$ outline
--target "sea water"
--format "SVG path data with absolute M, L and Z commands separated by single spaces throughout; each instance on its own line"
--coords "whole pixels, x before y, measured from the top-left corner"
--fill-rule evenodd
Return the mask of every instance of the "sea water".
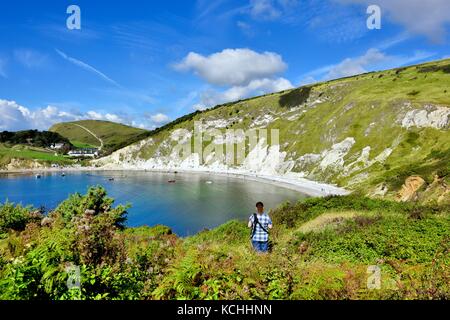
M 0 203 L 7 201 L 29 205 L 50 211 L 71 194 L 77 193 L 85 194 L 89 186 L 102 185 L 107 191 L 109 196 L 115 199 L 115 205 L 128 203 L 132 205 L 128 212 L 127 226 L 133 227 L 146 225 L 151 226 L 159 224 L 169 226 L 177 234 L 181 236 L 191 235 L 205 229 L 210 229 L 234 219 L 246 221 L 253 212 L 256 202 L 263 201 L 267 210 L 274 208 L 286 201 L 295 202 L 308 196 L 296 191 L 273 185 L 268 183 L 230 177 L 205 174 L 172 174 L 130 171 L 132 172 L 69 172 L 64 176 L 60 173 L 52 173 L 44 174 L 38 179 L 35 174 L 8 174 L 0 175 Z

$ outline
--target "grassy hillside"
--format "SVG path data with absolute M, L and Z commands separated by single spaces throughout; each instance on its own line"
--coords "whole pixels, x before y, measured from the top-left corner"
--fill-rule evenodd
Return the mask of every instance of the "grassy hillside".
M 79 148 L 94 147 L 100 148 L 103 142 L 102 154 L 109 154 L 114 151 L 124 147 L 130 144 L 143 139 L 149 135 L 149 131 L 111 122 L 91 120 L 83 120 L 85 121 L 80 121 L 56 124 L 49 129 L 50 131 L 58 133 L 62 136 L 70 140 L 73 145 Z
M 0 144 L 0 169 L 6 169 L 9 164 L 12 168 L 10 169 L 31 168 L 38 166 L 50 166 L 51 164 L 66 165 L 74 164 L 73 162 L 61 155 L 55 155 L 54 151 L 50 151 L 46 149 L 22 145 L 8 146 L 10 145 Z
M 311 179 L 336 184 L 351 190 L 360 190 L 371 195 L 379 195 L 394 198 L 408 177 L 419 176 L 426 181 L 422 191 L 424 200 L 437 201 L 448 201 L 449 188 L 450 140 L 449 126 L 450 112 L 450 59 L 420 65 L 366 74 L 313 85 L 219 106 L 210 110 L 191 114 L 154 132 L 150 140 L 118 153 L 119 157 L 106 158 L 101 164 L 132 164 L 173 163 L 171 153 L 177 142 L 170 136 L 178 129 L 193 130 L 194 121 L 203 121 L 206 128 L 221 129 L 225 135 L 225 129 L 236 129 L 263 128 L 280 130 L 280 148 L 286 155 L 279 167 L 279 175 L 291 172 L 306 176 Z
M 232 221 L 216 229 L 183 239 L 171 234 L 170 229 L 162 226 L 128 229 L 123 227 L 126 210 L 123 206 L 115 207 L 102 188 L 90 189 L 87 195 L 73 195 L 46 218 L 31 208 L 26 208 L 8 203 L 0 206 L 0 299 L 87 299 L 92 300 L 115 299 L 426 299 L 450 299 L 450 255 L 450 212 L 448 206 L 420 206 L 366 198 L 358 195 L 312 199 L 294 204 L 286 204 L 271 213 L 275 225 L 272 235 L 274 245 L 271 255 L 258 255 L 250 248 L 249 231 L 244 221 Z M 64 270 L 71 265 L 79 266 L 81 278 L 81 290 L 67 288 L 68 273 Z M 374 268 L 380 268 L 381 276 L 379 283 L 370 281 Z M 379 285 L 379 289 L 372 289 L 368 284 Z

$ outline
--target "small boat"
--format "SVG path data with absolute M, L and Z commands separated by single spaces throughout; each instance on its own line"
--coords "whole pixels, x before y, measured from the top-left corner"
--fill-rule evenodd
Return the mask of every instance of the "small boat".
M 213 184 L 213 182 L 211 181 L 206 181 L 206 184 Z
M 176 183 L 176 180 L 169 180 L 168 183 Z
M 65 177 L 67 175 L 63 172 L 61 175 L 61 177 Z
M 41 179 L 42 175 L 41 177 L 41 174 L 36 174 L 35 178 L 36 176 L 36 179 Z
M 116 179 L 113 178 L 109 178 L 109 181 L 114 181 Z

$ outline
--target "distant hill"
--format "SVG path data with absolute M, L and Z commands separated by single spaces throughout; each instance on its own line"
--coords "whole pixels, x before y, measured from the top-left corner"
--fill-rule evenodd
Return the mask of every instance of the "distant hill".
M 27 130 L 23 131 L 13 132 L 6 131 L 0 132 L 0 143 L 13 145 L 22 144 L 37 147 L 45 148 L 49 148 L 53 144 L 61 143 L 66 144 L 70 146 L 69 140 L 63 137 L 55 132 L 32 130 Z
M 121 124 L 106 121 L 88 120 L 55 124 L 48 131 L 55 132 L 68 139 L 75 147 L 82 148 L 92 147 L 101 148 L 102 154 L 105 155 L 109 154 L 128 145 L 146 138 L 150 133 L 149 131 L 128 126 Z

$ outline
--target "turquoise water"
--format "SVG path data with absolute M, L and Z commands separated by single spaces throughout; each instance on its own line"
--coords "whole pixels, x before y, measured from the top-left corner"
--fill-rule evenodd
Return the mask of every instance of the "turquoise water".
M 76 192 L 84 194 L 89 186 L 102 185 L 115 200 L 115 205 L 130 203 L 132 206 L 128 213 L 128 226 L 133 227 L 145 225 L 151 226 L 161 224 L 171 227 L 174 232 L 181 236 L 192 235 L 206 228 L 211 229 L 233 219 L 247 220 L 254 210 L 254 206 L 257 201 L 263 201 L 267 209 L 274 208 L 285 201 L 295 201 L 307 197 L 298 192 L 264 183 L 234 178 L 202 174 L 165 174 L 145 172 L 99 172 L 91 173 L 80 172 L 68 173 L 64 178 L 58 173 L 45 174 L 39 180 L 32 174 L 14 174 L 0 175 L 0 202 L 8 201 L 28 205 L 32 205 L 38 208 L 43 207 L 47 210 L 53 209 L 70 195 Z M 176 183 L 167 183 L 171 180 L 176 180 Z M 109 180 L 114 177 L 114 181 Z

